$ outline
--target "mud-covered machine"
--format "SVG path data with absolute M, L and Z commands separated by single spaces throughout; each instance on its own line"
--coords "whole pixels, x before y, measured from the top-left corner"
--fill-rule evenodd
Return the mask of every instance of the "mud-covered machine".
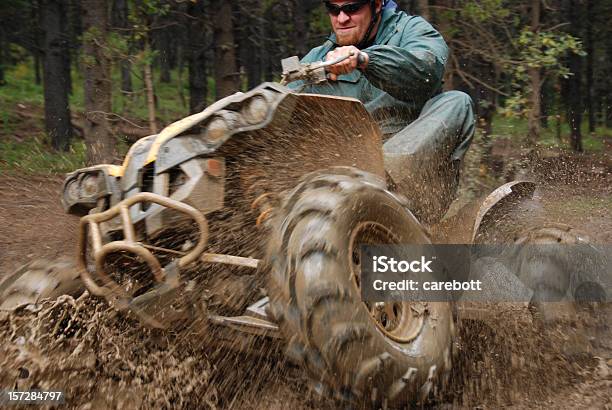
M 72 172 L 65 181 L 62 201 L 68 213 L 80 215 L 78 269 L 67 269 L 68 264 L 28 265 L 0 286 L 4 307 L 80 289 L 82 282 L 91 294 L 106 298 L 116 309 L 129 312 L 150 327 L 165 328 L 198 319 L 242 332 L 285 339 L 287 355 L 306 370 L 317 386 L 348 401 L 396 404 L 427 399 L 433 389 L 450 371 L 454 328 L 453 313 L 449 303 L 367 303 L 360 300 L 360 244 L 430 244 L 428 232 L 409 209 L 410 200 L 388 189 L 390 178 L 385 172 L 380 129 L 361 103 L 356 99 L 298 93 L 278 83 L 266 83 L 248 92 L 234 94 L 135 143 L 121 166 L 101 165 Z M 476 217 L 474 237 L 511 198 L 531 195 L 534 184 L 519 182 L 504 185 L 485 200 Z M 283 61 L 284 83 L 298 79 L 310 82 L 325 81 L 325 63 L 300 65 L 295 57 Z M 26 295 L 17 285 L 29 277 L 36 281 L 36 291 Z

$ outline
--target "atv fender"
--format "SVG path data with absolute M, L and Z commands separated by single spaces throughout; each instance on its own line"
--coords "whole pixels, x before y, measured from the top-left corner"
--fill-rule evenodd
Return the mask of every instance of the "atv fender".
M 482 203 L 476 215 L 473 230 L 472 239 L 472 243 L 476 243 L 483 235 L 486 230 L 495 224 L 498 219 L 507 212 L 515 205 L 523 200 L 532 198 L 536 187 L 535 182 L 525 181 L 512 181 L 499 187 L 486 197 Z

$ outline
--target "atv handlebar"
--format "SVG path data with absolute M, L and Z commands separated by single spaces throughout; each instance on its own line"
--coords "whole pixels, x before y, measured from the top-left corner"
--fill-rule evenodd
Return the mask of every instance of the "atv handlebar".
M 347 55 L 338 58 L 334 60 L 326 61 L 322 61 L 322 62 L 318 64 L 318 66 L 309 69 L 309 70 L 313 70 L 321 68 L 325 68 L 339 63 L 344 61 L 349 58 L 353 56 L 355 54 L 352 52 Z
M 324 61 L 320 63 L 317 68 L 321 68 L 321 67 L 325 68 L 339 63 L 344 61 L 354 55 L 355 54 L 352 50 L 349 54 L 330 61 Z M 366 61 L 366 57 L 365 57 L 363 52 L 359 52 L 357 57 L 358 61 L 358 66 L 364 65 Z
M 310 84 L 317 84 L 327 81 L 326 68 L 344 61 L 354 55 L 353 50 L 349 54 L 330 61 L 322 61 L 306 64 L 302 64 L 297 56 L 290 57 L 281 61 L 283 72 L 281 82 L 282 85 L 286 85 L 291 82 L 295 81 L 302 80 Z M 362 65 L 366 62 L 366 58 L 361 51 L 357 56 L 358 60 L 358 65 Z

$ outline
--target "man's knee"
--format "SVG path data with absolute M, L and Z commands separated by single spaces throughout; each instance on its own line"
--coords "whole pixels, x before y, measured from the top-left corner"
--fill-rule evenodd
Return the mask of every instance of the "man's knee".
M 470 96 L 464 92 L 458 91 L 452 90 L 454 91 L 447 91 L 441 94 L 446 102 L 447 100 L 454 105 L 463 109 L 470 113 L 473 113 L 473 102 Z
M 459 91 L 447 91 L 437 95 L 427 102 L 422 111 L 421 116 L 430 114 L 441 115 L 448 121 L 459 121 L 462 123 L 472 120 L 474 117 L 473 103 L 471 97 L 466 93 Z

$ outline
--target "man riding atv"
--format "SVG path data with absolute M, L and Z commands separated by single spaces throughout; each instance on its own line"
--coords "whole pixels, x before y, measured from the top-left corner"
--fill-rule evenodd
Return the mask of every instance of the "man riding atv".
M 362 245 L 398 244 L 427 245 L 432 241 L 421 221 L 431 225 L 441 218 L 456 192 L 459 166 L 475 130 L 470 97 L 458 92 L 440 92 L 448 50 L 441 36 L 425 20 L 396 11 L 393 2 L 358 0 L 354 3 L 326 1 L 335 35 L 305 56 L 301 65 L 296 56 L 283 60 L 283 82 L 263 84 L 247 92 L 230 95 L 132 145 L 122 165 L 100 164 L 67 174 L 61 198 L 67 212 L 80 217 L 77 260 L 31 262 L 0 282 L 0 310 L 10 310 L 68 293 L 77 296 L 86 288 L 92 296 L 104 298 L 114 308 L 154 329 L 179 329 L 200 325 L 233 347 L 253 347 L 253 335 L 281 338 L 286 355 L 308 373 L 316 390 L 357 404 L 370 402 L 377 407 L 427 401 L 431 393 L 450 376 L 455 329 L 452 304 L 445 302 L 367 302 L 361 298 Z M 498 210 L 506 210 L 511 201 L 533 192 L 534 184 L 519 181 L 498 188 L 482 202 L 473 226 L 474 239 L 482 232 L 499 230 Z M 531 235 L 522 242 L 539 241 L 541 236 Z
M 313 49 L 301 60 L 304 64 L 322 60 L 329 61 L 350 55 L 345 61 L 327 67 L 329 81 L 322 84 L 304 86 L 302 82 L 294 82 L 288 85 L 293 88 L 303 87 L 302 92 L 358 98 L 377 122 L 383 133 L 385 166 L 390 184 L 403 194 L 410 187 L 411 210 L 421 221 L 432 222 L 442 217 L 453 199 L 457 188 L 460 164 L 472 140 L 475 128 L 475 120 L 471 99 L 467 94 L 457 91 L 442 92 L 442 82 L 449 49 L 440 34 L 422 18 L 397 10 L 397 5 L 391 0 L 359 0 L 352 2 L 337 0 L 326 0 L 325 4 L 334 33 L 320 46 Z M 428 192 L 419 196 L 419 190 Z

